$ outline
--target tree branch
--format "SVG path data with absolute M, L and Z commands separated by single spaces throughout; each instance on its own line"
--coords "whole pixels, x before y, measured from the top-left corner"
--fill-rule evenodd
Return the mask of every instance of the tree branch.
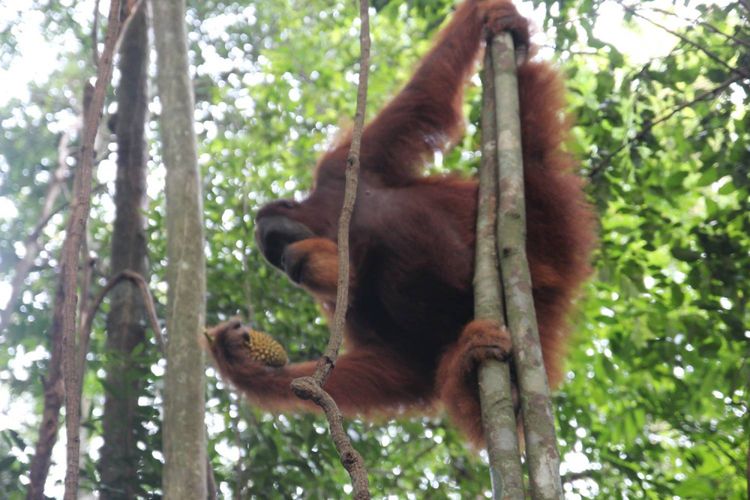
M 364 125 L 369 67 L 369 52 L 370 48 L 368 0 L 360 0 L 360 14 L 361 20 L 360 43 L 361 55 L 355 120 L 347 163 L 344 202 L 339 220 L 337 240 L 339 272 L 337 286 L 336 306 L 331 330 L 332 334 L 326 350 L 320 359 L 313 377 L 323 385 L 334 365 L 343 339 L 345 319 L 348 306 L 348 294 L 350 270 L 349 261 L 349 228 L 355 202 L 360 164 L 360 154 L 362 134 Z
M 320 385 L 319 381 L 313 377 L 304 377 L 293 380 L 291 386 L 293 391 L 300 399 L 311 400 L 323 410 L 328 421 L 332 440 L 340 457 L 341 463 L 350 475 L 354 492 L 354 499 L 370 499 L 369 487 L 366 468 L 362 457 L 353 447 L 343 427 L 343 419 L 340 411 L 334 400 Z
M 122 281 L 127 280 L 132 282 L 138 287 L 145 305 L 150 326 L 154 334 L 158 348 L 162 356 L 166 355 L 165 343 L 156 311 L 155 302 L 147 284 L 143 276 L 131 270 L 124 270 L 111 278 L 99 292 L 82 317 L 82 323 L 79 335 L 80 343 L 77 369 L 78 379 L 81 384 L 77 389 L 79 394 L 81 390 L 83 377 L 93 324 L 93 320 L 103 301 L 110 291 Z M 216 483 L 210 459 L 206 456 L 207 480 L 207 487 L 209 500 L 216 498 Z
M 338 227 L 338 275 L 336 303 L 330 339 L 327 348 L 317 364 L 313 376 L 295 379 L 292 383 L 292 388 L 297 396 L 303 399 L 310 399 L 323 409 L 328 420 L 332 438 L 343 464 L 351 478 L 355 499 L 370 499 L 370 494 L 366 468 L 362 457 L 353 447 L 344 430 L 341 414 L 334 400 L 322 387 L 335 365 L 343 339 L 348 300 L 350 268 L 349 257 L 349 229 L 356 196 L 360 163 L 360 149 L 365 117 L 369 68 L 370 45 L 368 0 L 360 0 L 360 66 L 355 120 L 347 163 L 344 199 Z
M 499 71 L 494 66 L 491 52 L 486 50 L 482 75 L 482 156 L 480 165 L 477 210 L 474 285 L 475 319 L 489 319 L 505 327 L 497 254 L 496 235 L 498 190 L 497 181 L 497 156 L 496 151 L 499 125 L 496 121 L 495 96 L 497 91 L 517 94 L 517 88 L 494 89 L 494 71 Z M 494 499 L 506 498 L 515 499 L 524 497 L 523 473 L 521 464 L 509 362 L 488 359 L 478 367 L 478 376 L 482 423 L 487 446 Z M 510 40 L 510 68 L 511 76 L 515 76 L 515 63 Z M 520 136 L 518 142 L 520 148 Z
M 504 36 L 492 39 L 491 50 L 495 74 L 495 101 L 498 132 L 497 153 L 499 196 L 497 226 L 498 248 L 508 327 L 512 336 L 513 356 L 521 398 L 531 497 L 535 499 L 561 499 L 563 495 L 559 472 L 560 462 L 555 433 L 550 393 L 540 343 L 526 249 L 526 224 L 525 197 L 517 83 L 515 76 L 515 62 L 512 37 Z
M 119 16 L 120 0 L 111 0 L 107 32 L 104 49 L 97 72 L 97 78 L 90 104 L 85 114 L 81 152 L 81 164 L 75 178 L 75 194 L 61 255 L 60 283 L 62 318 L 63 374 L 65 381 L 66 428 L 67 438 L 67 458 L 64 500 L 76 500 L 78 491 L 80 438 L 79 437 L 80 413 L 80 396 L 75 390 L 79 385 L 77 370 L 75 329 L 76 319 L 78 258 L 90 210 L 94 143 L 103 108 L 106 90 L 111 80 L 113 56 L 119 33 L 120 21 Z
M 111 278 L 99 292 L 88 308 L 84 316 L 80 332 L 80 347 L 78 362 L 78 373 L 83 374 L 85 369 L 85 361 L 91 333 L 93 326 L 93 319 L 100 308 L 104 299 L 112 289 L 122 281 L 127 280 L 131 281 L 138 287 L 147 310 L 147 314 L 150 326 L 154 333 L 159 350 L 163 355 L 165 350 L 164 341 L 155 308 L 154 301 L 144 278 L 139 274 L 133 271 L 128 270 L 124 270 Z

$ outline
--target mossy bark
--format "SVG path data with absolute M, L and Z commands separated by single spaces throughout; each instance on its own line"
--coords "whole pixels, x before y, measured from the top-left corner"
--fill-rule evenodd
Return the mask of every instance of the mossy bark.
M 110 308 L 107 318 L 107 359 L 106 394 L 102 422 L 104 442 L 99 463 L 101 475 L 100 498 L 132 499 L 143 493 L 139 488 L 138 465 L 140 452 L 137 447 L 138 434 L 142 421 L 138 415 L 138 398 L 142 393 L 149 367 L 143 360 L 143 354 L 132 354 L 137 346 L 145 344 L 146 308 L 138 285 L 129 280 L 121 280 L 110 293 Z M 144 212 L 146 201 L 146 170 L 147 156 L 144 130 L 147 114 L 148 94 L 147 89 L 149 50 L 146 4 L 141 4 L 137 11 L 133 13 L 122 36 L 119 64 L 120 79 L 117 91 L 117 119 L 114 127 L 118 146 L 115 204 L 116 208 L 111 253 L 111 276 L 127 270 L 147 276 L 147 256 Z

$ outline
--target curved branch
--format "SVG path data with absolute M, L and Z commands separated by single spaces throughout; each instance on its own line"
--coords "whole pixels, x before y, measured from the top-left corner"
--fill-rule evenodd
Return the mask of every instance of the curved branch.
M 331 436 L 341 461 L 351 478 L 355 499 L 370 499 L 367 471 L 363 460 L 361 456 L 352 445 L 343 426 L 343 417 L 335 401 L 320 385 L 319 381 L 313 377 L 303 377 L 293 380 L 291 386 L 293 391 L 300 399 L 311 400 L 323 410 L 329 425 Z
M 338 273 L 337 292 L 335 309 L 328 346 L 318 362 L 313 376 L 295 379 L 292 383 L 292 388 L 296 395 L 302 399 L 310 399 L 323 409 L 328 420 L 332 437 L 343 464 L 352 479 L 354 499 L 370 499 L 367 471 L 362 457 L 353 447 L 344 430 L 341 414 L 334 400 L 322 387 L 335 365 L 343 339 L 346 315 L 348 304 L 350 267 L 349 262 L 349 230 L 356 197 L 360 164 L 361 141 L 364 127 L 369 67 L 370 44 L 368 0 L 360 0 L 360 66 L 355 120 L 345 176 L 345 189 L 343 205 L 339 220 L 337 240 L 338 244 Z
M 80 335 L 80 343 L 81 347 L 79 352 L 78 369 L 78 373 L 82 375 L 84 371 L 85 361 L 85 357 L 88 351 L 88 347 L 91 333 L 93 326 L 93 319 L 100 308 L 104 299 L 112 289 L 122 281 L 127 280 L 131 281 L 138 287 L 147 310 L 149 323 L 154 333 L 160 352 L 164 355 L 165 347 L 164 342 L 157 316 L 153 299 L 147 284 L 142 276 L 134 271 L 124 270 L 108 280 L 104 287 L 101 289 L 84 315 Z

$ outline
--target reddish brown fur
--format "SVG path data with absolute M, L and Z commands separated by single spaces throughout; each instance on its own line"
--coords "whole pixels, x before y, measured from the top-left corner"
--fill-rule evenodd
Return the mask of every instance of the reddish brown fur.
M 465 80 L 470 75 L 485 36 L 511 27 L 518 42 L 528 43 L 527 25 L 508 1 L 467 1 L 461 5 L 407 85 L 365 129 L 361 156 L 362 174 L 350 234 L 352 277 L 346 327 L 346 350 L 325 386 L 346 414 L 392 413 L 425 406 L 442 399 L 454 421 L 476 443 L 482 442 L 474 368 L 481 359 L 507 355 L 508 333 L 487 322 L 471 322 L 473 311 L 472 283 L 476 208 L 476 181 L 450 177 L 420 175 L 424 160 L 457 139 L 462 123 L 460 108 Z M 582 181 L 571 173 L 575 163 L 561 148 L 569 126 L 562 120 L 563 87 L 557 73 L 547 63 L 527 62 L 519 70 L 528 221 L 528 251 L 544 357 L 551 384 L 561 381 L 561 362 L 566 338 L 565 315 L 581 282 L 589 273 L 588 261 L 593 241 L 593 217 L 582 192 Z M 345 164 L 349 143 L 345 139 L 324 156 L 318 165 L 314 189 L 304 202 L 278 201 L 264 207 L 256 218 L 260 246 L 269 259 L 312 293 L 330 315 L 335 297 L 336 267 L 336 228 L 343 197 Z M 313 362 L 293 364 L 282 368 L 266 368 L 248 360 L 242 349 L 240 325 L 228 322 L 213 329 L 211 350 L 220 372 L 262 407 L 278 410 L 308 408 L 288 388 L 292 378 L 312 373 Z

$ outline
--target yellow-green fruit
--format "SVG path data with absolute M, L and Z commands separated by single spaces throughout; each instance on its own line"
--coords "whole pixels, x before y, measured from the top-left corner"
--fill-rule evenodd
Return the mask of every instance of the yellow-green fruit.
M 287 354 L 281 344 L 275 340 L 269 335 L 265 333 L 248 329 L 249 337 L 246 343 L 252 359 L 269 366 L 282 366 L 286 364 L 288 360 Z

